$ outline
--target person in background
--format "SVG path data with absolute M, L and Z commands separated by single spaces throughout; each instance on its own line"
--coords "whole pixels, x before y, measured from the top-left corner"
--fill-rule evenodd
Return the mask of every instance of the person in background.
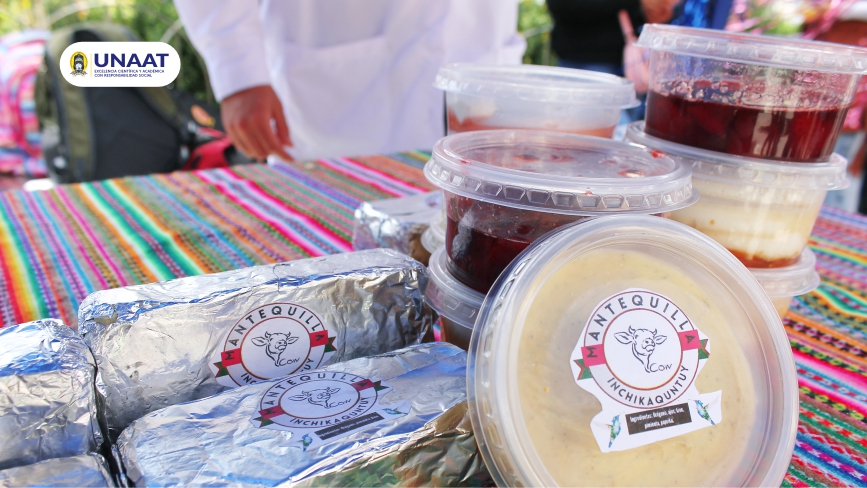
M 842 190 L 828 192 L 824 204 L 852 212 L 867 214 L 867 188 L 864 184 L 864 169 L 867 135 L 867 77 L 862 77 L 856 91 L 852 104 L 847 113 L 835 150 L 849 161 L 848 169 L 850 186 Z M 867 2 L 859 1 L 852 4 L 824 29 L 816 33 L 815 40 L 857 46 L 862 48 L 867 47 Z
M 679 26 L 716 29 L 720 30 L 725 29 L 733 4 L 733 0 L 683 0 L 680 4 L 676 6 L 670 24 Z
M 625 45 L 624 37 L 618 17 L 618 12 L 623 10 L 627 12 L 633 26 L 637 29 L 645 23 L 665 23 L 671 20 L 675 7 L 680 0 L 547 0 L 547 4 L 554 23 L 551 39 L 552 49 L 558 57 L 559 66 L 623 75 L 623 52 Z
M 628 11 L 622 10 L 617 14 L 625 44 L 623 55 L 623 75 L 635 83 L 636 91 L 642 101 L 642 106 L 631 110 L 631 120 L 644 119 L 644 97 L 648 88 L 649 68 L 649 52 L 645 49 L 636 47 L 637 33 L 632 23 Z M 683 0 L 675 6 L 672 17 L 669 23 L 673 25 L 696 28 L 724 29 L 732 6 L 732 0 Z
M 518 0 L 174 0 L 178 13 L 192 42 L 205 59 L 215 94 L 221 102 L 223 123 L 235 145 L 248 156 L 261 159 L 271 154 L 283 159 L 302 159 L 360 154 L 372 154 L 429 148 L 445 133 L 443 93 L 431 85 L 440 66 L 452 62 L 479 62 L 501 64 L 519 64 L 526 44 L 517 31 Z

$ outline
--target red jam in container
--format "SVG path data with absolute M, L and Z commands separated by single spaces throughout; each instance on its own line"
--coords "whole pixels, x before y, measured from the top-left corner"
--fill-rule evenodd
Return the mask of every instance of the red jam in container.
M 698 197 L 691 184 L 690 170 L 687 166 L 664 155 L 636 145 L 592 137 L 550 132 L 501 130 L 472 132 L 447 136 L 436 144 L 424 171 L 428 179 L 443 189 L 445 198 L 447 267 L 453 277 L 479 293 L 486 293 L 505 267 L 532 242 L 550 231 L 580 219 L 601 215 L 621 213 L 663 215 L 692 204 Z
M 649 135 L 688 146 L 746 157 L 798 162 L 826 161 L 831 155 L 861 76 L 867 72 L 867 50 L 836 44 L 731 33 L 720 31 L 653 24 L 644 27 L 638 45 L 650 49 L 650 88 L 648 92 L 645 129 Z
M 442 66 L 433 85 L 446 92 L 448 134 L 472 131 L 498 129 L 534 129 L 566 132 L 610 138 L 623 110 L 638 105 L 632 81 L 612 75 L 582 70 L 554 67 L 525 65 L 509 66 L 461 63 Z

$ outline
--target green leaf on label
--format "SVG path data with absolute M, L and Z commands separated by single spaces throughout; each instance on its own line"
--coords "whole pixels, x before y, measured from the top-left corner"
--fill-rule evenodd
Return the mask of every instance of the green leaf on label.
M 223 366 L 222 361 L 213 364 L 218 368 L 218 370 L 216 377 L 218 377 L 227 376 L 229 373 L 227 367 Z
M 581 380 L 588 379 L 592 378 L 592 374 L 589 367 L 585 366 L 583 359 L 573 360 L 579 366 L 580 370 L 579 377 L 578 375 L 577 380 Z
M 699 360 L 709 359 L 709 353 L 706 348 L 708 340 L 707 339 L 703 339 L 702 341 L 701 339 L 701 346 L 698 352 L 698 356 Z
M 336 349 L 333 344 L 336 337 L 330 337 L 328 340 L 327 344 L 326 344 L 324 352 L 327 353 L 332 352 L 336 352 Z
M 376 381 L 373 386 L 375 390 L 376 391 L 380 391 L 386 389 L 387 389 L 387 387 L 381 385 L 381 381 Z
M 253 419 L 261 423 L 259 427 L 262 427 L 276 423 L 268 419 L 264 419 L 263 417 L 258 417 Z

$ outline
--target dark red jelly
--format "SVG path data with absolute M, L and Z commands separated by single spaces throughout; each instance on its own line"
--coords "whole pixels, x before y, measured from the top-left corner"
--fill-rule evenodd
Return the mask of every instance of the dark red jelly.
M 740 104 L 730 104 L 661 94 L 650 90 L 647 100 L 647 114 L 645 130 L 649 135 L 684 145 L 741 156 L 797 162 L 813 162 L 826 160 L 831 156 L 846 114 L 847 106 L 828 109 L 805 109 L 765 108 Z
M 573 215 L 563 215 L 513 208 L 446 193 L 447 215 L 446 249 L 449 257 L 448 268 L 452 276 L 476 291 L 486 294 L 503 270 L 530 244 L 551 230 L 586 217 Z

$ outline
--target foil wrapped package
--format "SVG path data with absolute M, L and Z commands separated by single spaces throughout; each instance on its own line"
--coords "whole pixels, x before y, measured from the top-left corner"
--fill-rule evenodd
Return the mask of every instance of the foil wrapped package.
M 117 448 L 128 479 L 137 486 L 194 485 L 294 486 L 422 486 L 481 485 L 490 480 L 478 452 L 466 407 L 466 353 L 447 343 L 428 343 L 373 357 L 361 358 L 257 385 L 246 386 L 205 399 L 163 409 L 136 420 L 118 439 Z
M 356 209 L 352 245 L 355 250 L 379 248 L 389 248 L 408 254 L 426 265 L 431 253 L 422 246 L 422 236 L 435 215 L 442 212 L 442 191 L 434 192 L 406 197 L 368 202 L 364 202 Z
M 0 470 L 0 488 L 15 487 L 110 487 L 115 485 L 105 460 L 99 454 L 90 454 L 71 457 L 45 460 L 38 463 L 4 470 Z
M 335 362 L 386 352 L 419 343 L 433 323 L 433 312 L 423 303 L 422 294 L 427 282 L 426 267 L 393 250 L 378 249 L 302 260 L 97 292 L 84 299 L 79 310 L 79 331 L 95 354 L 99 370 L 96 389 L 105 397 L 107 420 L 112 440 L 124 427 L 147 413 L 171 405 L 210 396 L 226 389 L 310 370 Z
M 103 437 L 99 426 L 94 382 L 96 373 L 95 362 L 91 352 L 75 331 L 58 320 L 46 319 L 0 329 L 0 470 L 54 458 L 74 456 L 97 451 L 102 444 Z

